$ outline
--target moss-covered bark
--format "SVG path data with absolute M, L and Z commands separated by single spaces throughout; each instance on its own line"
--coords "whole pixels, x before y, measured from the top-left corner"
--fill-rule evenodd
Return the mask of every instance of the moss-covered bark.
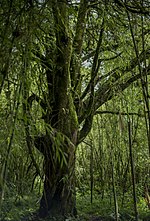
M 66 1 L 56 1 L 54 0 L 51 2 L 55 24 L 55 30 L 56 48 L 54 60 L 55 63 L 53 71 L 53 82 L 49 82 L 53 84 L 53 102 L 51 111 L 49 116 L 45 117 L 49 120 L 49 124 L 55 131 L 52 137 L 48 132 L 43 141 L 44 155 L 44 171 L 45 175 L 44 188 L 43 195 L 41 200 L 39 214 L 41 217 L 45 217 L 49 211 L 54 215 L 58 214 L 63 215 L 75 215 L 76 211 L 75 200 L 75 182 L 74 178 L 75 156 L 75 152 L 77 141 L 78 123 L 78 119 L 76 111 L 74 104 L 71 85 L 70 66 L 72 54 L 72 41 L 71 36 L 69 32 L 68 20 L 67 15 L 67 6 Z M 39 150 L 38 144 L 36 142 L 36 146 Z M 52 79 L 48 77 L 47 79 Z
M 40 204 L 40 208 L 39 213 L 40 217 L 45 217 L 50 211 L 50 214 L 54 216 L 57 215 L 61 215 L 65 216 L 70 215 L 76 215 L 75 194 L 75 183 L 74 176 L 75 154 L 75 146 L 71 143 L 64 139 L 64 144 L 63 141 L 63 135 L 60 139 L 61 145 L 60 143 L 57 147 L 56 143 L 51 143 L 51 146 L 48 151 L 48 142 L 46 145 L 46 139 L 45 142 L 47 151 L 44 155 L 45 158 L 44 167 L 45 176 L 44 187 L 43 195 Z M 61 151 L 59 152 L 59 148 L 61 148 Z

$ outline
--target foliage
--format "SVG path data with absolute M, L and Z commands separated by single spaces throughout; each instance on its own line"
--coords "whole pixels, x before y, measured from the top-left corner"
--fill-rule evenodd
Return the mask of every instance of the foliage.
M 109 195 L 114 197 L 113 212 L 122 209 L 121 205 L 128 205 L 127 209 L 130 210 L 131 206 L 128 201 L 136 192 L 137 201 L 132 199 L 132 210 L 146 211 L 143 199 L 145 188 L 149 188 L 150 122 L 149 95 L 149 58 L 150 52 L 149 25 L 149 5 L 147 0 L 139 1 L 122 1 L 118 0 L 104 1 L 99 0 L 89 1 L 85 0 L 75 1 L 58 0 L 46 1 L 30 1 L 18 0 L 8 1 L 4 0 L 0 5 L 0 27 L 1 31 L 0 38 L 0 122 L 1 126 L 0 135 L 0 193 L 1 197 L 2 217 L 7 213 L 7 219 L 20 219 L 16 215 L 17 211 L 15 205 L 9 213 L 5 205 L 11 206 L 15 198 L 21 205 L 26 204 L 25 195 L 34 189 L 41 194 L 44 187 L 42 201 L 45 195 L 52 197 L 60 195 L 58 200 L 62 203 L 61 207 L 66 206 L 65 210 L 70 214 L 73 200 L 75 180 L 73 176 L 76 172 L 76 186 L 80 211 L 82 197 L 90 194 L 91 204 L 97 192 L 101 197 L 101 202 L 97 202 L 90 207 L 97 214 L 97 206 L 101 205 L 105 211 L 99 211 L 102 215 L 110 212 L 104 202 L 108 202 Z M 75 171 L 75 154 L 76 156 L 76 171 Z M 85 209 L 90 210 L 89 204 Z M 10 194 L 13 188 L 14 194 Z
M 23 198 L 18 196 L 18 197 L 11 193 L 9 193 L 7 197 L 3 202 L 1 205 L 1 216 L 0 214 L 1 220 L 6 221 L 10 220 L 13 221 L 27 220 L 22 218 L 27 217 L 29 217 L 29 215 L 31 216 L 34 211 L 35 213 L 35 209 L 36 211 L 38 206 L 37 197 L 35 197 L 35 194 L 26 195 L 24 194 Z

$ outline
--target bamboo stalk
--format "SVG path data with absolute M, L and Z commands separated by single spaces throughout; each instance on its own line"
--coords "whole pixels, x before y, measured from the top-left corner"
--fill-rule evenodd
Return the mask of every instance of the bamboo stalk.
M 128 121 L 128 129 L 129 145 L 130 160 L 131 168 L 132 183 L 133 189 L 133 193 L 134 207 L 135 215 L 135 219 L 136 221 L 140 220 L 138 218 L 137 201 L 136 192 L 135 175 L 134 161 L 133 157 L 132 144 L 131 131 L 130 118 Z

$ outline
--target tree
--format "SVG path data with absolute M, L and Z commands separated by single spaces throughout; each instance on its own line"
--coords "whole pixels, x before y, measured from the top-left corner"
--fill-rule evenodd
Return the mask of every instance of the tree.
M 93 118 L 99 107 L 124 90 L 136 80 L 141 79 L 146 87 L 146 82 L 145 78 L 150 72 L 149 60 L 148 35 L 150 31 L 147 26 L 149 13 L 148 8 L 148 1 L 142 1 L 135 2 L 127 1 L 90 1 L 86 0 L 74 1 L 61 0 L 41 1 L 34 1 L 32 0 L 27 2 L 14 0 L 10 4 L 2 5 L 1 10 L 2 15 L 8 14 L 7 18 L 1 21 L 2 35 L 1 53 L 4 59 L 1 62 L 1 80 L 0 91 L 5 90 L 7 82 L 11 91 L 11 85 L 19 85 L 18 93 L 22 103 L 19 107 L 23 109 L 23 119 L 25 127 L 26 138 L 28 150 L 38 174 L 40 174 L 39 168 L 33 153 L 33 145 L 37 148 L 44 157 L 44 173 L 45 177 L 43 195 L 40 204 L 39 215 L 44 218 L 50 210 L 51 214 L 72 215 L 76 215 L 75 194 L 75 177 L 74 172 L 76 147 L 81 143 L 91 130 Z M 35 117 L 32 113 L 35 105 L 40 107 L 39 115 L 40 117 L 40 122 L 44 122 L 44 128 L 41 135 L 37 130 Z

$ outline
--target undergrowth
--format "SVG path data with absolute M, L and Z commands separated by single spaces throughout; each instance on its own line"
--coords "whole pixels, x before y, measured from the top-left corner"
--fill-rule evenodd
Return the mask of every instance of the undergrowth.
M 34 220 L 34 213 L 38 210 L 39 204 L 39 195 L 32 193 L 29 194 L 22 197 L 12 195 L 6 196 L 6 198 L 1 201 L 0 210 L 0 221 L 29 221 L 36 220 L 36 217 Z M 64 220 L 69 221 L 81 221 L 94 220 L 94 217 L 100 217 L 96 220 L 104 220 L 108 221 L 111 220 L 115 220 L 115 210 L 112 196 L 108 196 L 103 199 L 98 195 L 94 195 L 92 204 L 91 201 L 90 194 L 81 195 L 77 193 L 77 202 L 78 218 L 73 218 L 69 217 Z M 118 199 L 119 215 L 119 221 L 134 221 L 134 212 L 132 199 L 129 196 L 125 201 L 123 205 Z M 150 221 L 150 213 L 143 198 L 139 198 L 138 202 L 139 220 L 146 221 Z M 62 219 L 54 217 L 49 217 L 44 221 L 57 221 Z

